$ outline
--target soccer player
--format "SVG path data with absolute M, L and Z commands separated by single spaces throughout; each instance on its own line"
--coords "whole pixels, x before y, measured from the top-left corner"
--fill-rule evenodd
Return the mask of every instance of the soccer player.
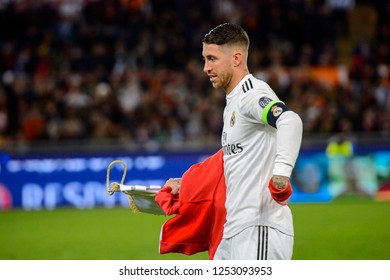
M 250 41 L 246 32 L 239 26 L 227 22 L 216 27 L 204 36 L 202 55 L 204 59 L 204 72 L 208 75 L 213 87 L 217 89 L 223 89 L 226 94 L 226 105 L 223 115 L 223 130 L 221 139 L 223 150 L 224 175 L 226 182 L 226 200 L 225 205 L 227 213 L 222 239 L 215 254 L 214 259 L 292 259 L 294 236 L 292 214 L 287 204 L 287 200 L 293 192 L 289 180 L 300 149 L 302 137 L 302 122 L 299 116 L 284 104 L 266 82 L 257 79 L 248 71 L 247 62 Z

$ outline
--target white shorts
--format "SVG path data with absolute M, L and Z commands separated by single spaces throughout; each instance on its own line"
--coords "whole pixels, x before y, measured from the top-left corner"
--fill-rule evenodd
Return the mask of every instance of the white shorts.
M 230 238 L 222 239 L 218 247 L 214 257 L 215 260 L 291 260 L 293 249 L 294 237 L 283 233 L 273 228 L 266 226 L 253 226 L 245 229 L 238 234 Z

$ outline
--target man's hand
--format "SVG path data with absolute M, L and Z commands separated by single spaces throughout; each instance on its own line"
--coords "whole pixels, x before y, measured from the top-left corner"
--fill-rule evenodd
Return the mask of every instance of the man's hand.
M 292 188 L 288 177 L 276 175 L 274 175 L 270 181 L 268 187 L 271 193 L 272 198 L 278 203 L 282 205 L 287 205 L 287 201 L 290 196 L 291 196 L 292 192 Z
M 180 189 L 181 182 L 181 178 L 170 178 L 169 181 L 168 179 L 164 185 L 164 186 L 168 186 L 172 188 L 171 194 L 172 193 L 174 195 L 178 194 Z
M 283 190 L 287 186 L 289 182 L 289 178 L 284 176 L 277 175 L 273 175 L 272 180 L 274 186 L 281 190 Z

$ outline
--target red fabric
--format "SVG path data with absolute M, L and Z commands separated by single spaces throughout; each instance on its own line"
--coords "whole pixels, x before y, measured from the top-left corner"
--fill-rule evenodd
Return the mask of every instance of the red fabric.
M 193 165 L 183 174 L 180 189 L 179 201 L 174 201 L 174 195 L 167 195 L 168 188 L 162 189 L 156 196 L 156 201 L 166 213 L 170 212 L 179 205 L 177 215 L 165 222 L 161 230 L 160 249 L 160 254 L 175 252 L 190 255 L 207 250 L 209 255 L 209 259 L 213 259 L 216 250 L 222 237 L 223 227 L 226 217 L 225 203 L 226 193 L 225 179 L 223 173 L 223 153 L 221 149 L 219 151 L 207 159 L 203 162 Z
M 179 211 L 179 202 L 178 195 L 174 195 L 171 193 L 172 189 L 170 186 L 167 186 L 162 189 L 156 194 L 155 199 L 156 202 L 164 212 L 166 215 L 170 215 L 177 214 Z
M 288 182 L 288 184 L 284 189 L 280 189 L 276 187 L 273 183 L 272 178 L 269 182 L 269 186 L 268 187 L 271 193 L 271 197 L 277 202 L 280 204 L 285 205 L 287 205 L 287 200 L 292 194 L 292 188 L 290 182 Z

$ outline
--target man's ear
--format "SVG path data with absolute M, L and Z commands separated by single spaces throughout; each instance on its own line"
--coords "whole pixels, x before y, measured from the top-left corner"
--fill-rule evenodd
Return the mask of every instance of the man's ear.
M 242 59 L 243 57 L 241 52 L 234 52 L 233 55 L 233 63 L 234 67 L 237 67 L 241 65 L 242 61 Z

